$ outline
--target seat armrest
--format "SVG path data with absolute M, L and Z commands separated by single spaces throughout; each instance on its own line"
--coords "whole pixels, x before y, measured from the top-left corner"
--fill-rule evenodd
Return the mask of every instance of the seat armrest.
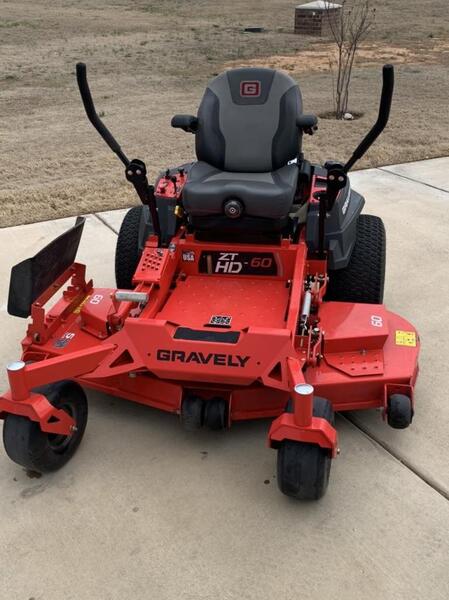
M 177 114 L 173 116 L 171 122 L 171 126 L 175 128 L 179 128 L 184 130 L 184 131 L 192 133 L 196 133 L 198 126 L 198 118 L 192 115 Z
M 300 130 L 304 133 L 311 135 L 318 129 L 318 120 L 317 116 L 309 114 L 302 114 L 297 117 L 297 125 Z

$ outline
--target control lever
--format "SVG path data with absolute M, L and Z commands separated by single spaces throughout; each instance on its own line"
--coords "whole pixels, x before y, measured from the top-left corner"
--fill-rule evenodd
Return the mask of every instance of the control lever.
M 142 203 L 143 204 L 148 206 L 150 211 L 154 232 L 160 241 L 161 238 L 161 232 L 159 219 L 156 206 L 156 200 L 154 194 L 154 186 L 149 184 L 147 176 L 146 166 L 144 162 L 138 159 L 133 159 L 127 166 L 125 170 L 125 176 L 128 182 L 132 183 Z
M 348 178 L 343 165 L 335 162 L 328 162 L 323 166 L 327 170 L 326 191 L 321 193 L 319 197 L 319 235 L 318 233 L 319 243 L 318 252 L 321 259 L 325 258 L 324 248 L 325 242 L 325 223 L 327 215 L 332 209 L 340 191 L 342 189 L 346 186 Z
M 87 80 L 87 66 L 83 63 L 77 63 L 76 68 L 76 73 L 79 90 L 87 116 L 89 120 L 109 147 L 115 153 L 125 166 L 125 175 L 127 180 L 133 184 L 138 195 L 142 203 L 149 206 L 154 232 L 157 236 L 160 245 L 161 239 L 161 231 L 154 193 L 154 187 L 149 185 L 147 177 L 146 167 L 144 162 L 137 159 L 130 161 L 118 143 L 97 114 L 94 103 Z

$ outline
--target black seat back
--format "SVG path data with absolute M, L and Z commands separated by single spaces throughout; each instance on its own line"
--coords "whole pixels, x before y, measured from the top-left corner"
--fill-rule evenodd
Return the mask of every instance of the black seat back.
M 206 162 L 221 170 L 235 172 L 270 172 L 280 168 L 296 157 L 300 150 L 301 135 L 297 125 L 297 118 L 302 112 L 302 102 L 299 88 L 293 79 L 280 71 L 263 68 L 239 68 L 222 73 L 209 82 L 198 111 L 198 129 L 196 135 L 196 151 L 198 160 Z

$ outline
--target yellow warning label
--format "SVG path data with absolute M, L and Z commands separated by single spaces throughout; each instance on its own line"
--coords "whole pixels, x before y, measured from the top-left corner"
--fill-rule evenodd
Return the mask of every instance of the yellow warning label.
M 90 294 L 88 294 L 82 301 L 73 311 L 74 314 L 80 314 L 81 311 L 83 307 L 90 297 Z
M 396 330 L 395 341 L 396 345 L 414 347 L 416 347 L 417 343 L 416 338 L 416 333 L 412 331 L 408 331 Z

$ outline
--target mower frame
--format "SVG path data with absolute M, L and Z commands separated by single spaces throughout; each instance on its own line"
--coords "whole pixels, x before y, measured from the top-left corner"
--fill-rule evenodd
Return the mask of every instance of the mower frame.
M 182 227 L 168 248 L 159 248 L 156 235 L 148 238 L 134 278 L 135 289 L 123 295 L 131 300 L 117 300 L 117 289 L 94 288 L 85 278 L 85 266 L 74 262 L 32 303 L 30 324 L 24 341 L 22 359 L 8 367 L 10 391 L 0 397 L 0 417 L 10 413 L 22 415 L 39 422 L 42 431 L 67 435 L 75 424 L 69 415 L 51 405 L 43 395 L 33 392 L 34 388 L 62 379 L 74 379 L 82 385 L 170 412 L 179 414 L 186 393 L 194 391 L 205 398 L 218 395 L 226 399 L 228 424 L 240 420 L 275 417 L 268 436 L 269 445 L 275 447 L 284 439 L 315 443 L 337 454 L 337 431 L 325 419 L 312 416 L 313 393 L 327 397 L 337 411 L 379 408 L 385 413 L 388 397 L 393 393 L 402 393 L 413 399 L 419 344 L 415 329 L 406 321 L 381 305 L 323 302 L 327 281 L 326 260 L 308 258 L 304 233 L 296 244 L 284 239 L 280 245 L 250 245 L 253 264 L 276 264 L 276 275 L 234 275 L 232 271 L 237 259 L 248 254 L 248 245 L 198 241 Z M 213 305 L 220 306 L 223 289 L 234 290 L 227 313 L 232 313 L 244 293 L 251 308 L 232 318 L 231 325 L 202 327 L 205 309 L 193 302 L 189 310 L 180 311 L 179 306 L 185 306 L 192 293 L 208 288 Z M 220 255 L 225 273 L 202 273 L 204 266 L 216 252 Z M 273 291 L 276 314 L 266 308 L 267 300 L 261 293 L 265 288 Z M 71 279 L 57 303 L 46 313 L 45 304 Z M 404 330 L 415 345 L 403 345 L 401 334 Z M 293 413 L 284 412 L 289 398 L 294 398 Z M 306 394 L 297 392 L 304 383 L 314 387 Z M 261 319 L 274 322 L 269 327 L 258 324 Z M 251 315 L 260 312 L 255 325 L 251 324 Z

